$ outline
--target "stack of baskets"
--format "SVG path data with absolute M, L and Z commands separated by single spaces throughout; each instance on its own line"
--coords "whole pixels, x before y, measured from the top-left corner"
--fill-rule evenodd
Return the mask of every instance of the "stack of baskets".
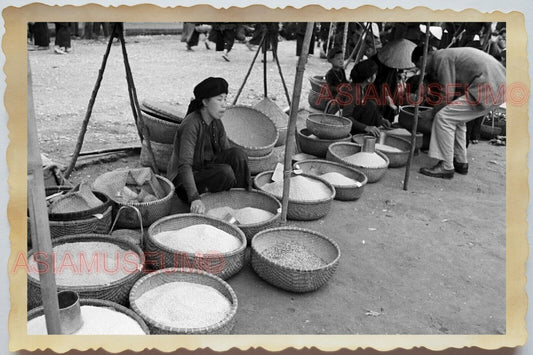
M 141 107 L 143 122 L 148 131 L 150 136 L 151 148 L 153 152 L 157 168 L 162 171 L 166 171 L 168 161 L 172 153 L 173 143 L 174 137 L 179 126 L 184 117 L 184 112 L 175 106 L 167 103 L 160 102 L 156 102 L 152 100 L 143 100 Z M 151 162 L 146 141 L 144 140 L 142 145 L 140 159 L 142 166 L 151 166 Z
M 306 127 L 297 132 L 297 138 L 300 148 L 303 153 L 310 154 L 323 159 L 326 155 L 328 147 L 333 143 L 340 142 L 347 142 L 351 140 L 350 134 L 352 123 L 350 119 L 340 116 L 322 113 L 316 114 L 309 114 L 306 120 Z
M 259 103 L 254 106 L 255 109 L 261 112 L 273 121 L 278 131 L 279 136 L 274 147 L 278 147 L 284 145 L 286 140 L 288 121 L 289 116 L 279 108 L 279 106 L 275 103 L 268 97 L 264 97 Z
M 325 78 L 322 76 L 313 76 L 308 78 L 311 84 L 311 88 L 308 95 L 308 102 L 311 107 L 322 111 L 325 109 L 328 102 L 328 100 L 323 98 L 319 99 L 322 88 L 325 85 L 327 85 Z
M 273 168 L 278 161 L 278 156 L 273 154 L 273 148 L 278 141 L 279 133 L 273 121 L 262 112 L 254 108 L 246 106 L 234 106 L 227 109 L 222 117 L 222 121 L 227 134 L 228 139 L 232 145 L 240 148 L 245 152 L 249 159 L 249 167 L 252 174 L 256 174 Z

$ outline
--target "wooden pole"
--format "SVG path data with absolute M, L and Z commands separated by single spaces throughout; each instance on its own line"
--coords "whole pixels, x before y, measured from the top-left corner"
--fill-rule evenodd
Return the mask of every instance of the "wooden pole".
M 237 102 L 240 95 L 244 87 L 251 72 L 258 55 L 262 47 L 262 45 L 265 39 L 265 33 L 264 33 L 259 44 L 256 52 L 251 63 L 247 73 L 246 74 L 242 84 L 237 93 L 232 104 L 234 106 Z
M 283 76 L 282 71 L 277 54 L 277 50 L 275 54 L 274 52 L 274 58 L 276 62 L 280 76 L 284 90 L 288 104 L 289 107 L 291 105 L 291 101 L 287 86 Z
M 94 88 L 93 89 L 86 113 L 79 133 L 73 156 L 71 160 L 67 169 L 64 174 L 65 178 L 68 179 L 74 168 L 79 154 L 81 150 L 83 144 L 84 138 L 92 111 L 96 98 L 98 91 L 100 87 L 103 76 L 113 40 L 114 36 L 113 37 L 114 31 L 113 31 L 107 46 Z
M 294 150 L 295 133 L 298 110 L 302 86 L 303 77 L 309 51 L 309 47 L 313 30 L 314 22 L 308 22 L 307 25 L 300 56 L 298 60 L 297 68 L 295 76 L 295 81 L 287 133 L 286 145 L 284 161 L 284 180 L 282 202 L 282 212 L 281 221 L 284 225 L 286 223 L 288 202 L 290 187 L 290 178 L 292 171 L 292 158 Z
M 430 23 L 428 21 L 424 45 L 424 51 L 422 63 L 421 73 L 420 77 L 419 88 L 416 95 L 414 115 L 412 128 L 411 133 L 411 147 L 405 172 L 404 184 L 403 189 L 407 192 L 410 173 L 410 168 L 411 164 L 414 154 L 416 142 L 416 136 L 418 123 L 419 109 L 419 100 L 422 89 L 424 85 L 425 68 L 426 68 L 428 52 L 429 42 L 430 35 L 429 28 Z
M 348 32 L 349 22 L 345 22 L 344 25 L 343 37 L 342 50 L 343 58 L 345 58 L 346 47 L 347 43 Z
M 325 49 L 326 59 L 327 57 L 329 52 L 330 40 L 332 36 L 333 32 L 333 30 L 334 22 L 330 22 L 330 28 L 329 26 L 328 36 L 326 44 L 326 51 Z
M 267 31 L 266 25 L 264 28 L 264 36 L 265 40 L 263 42 L 263 73 L 264 93 L 264 97 L 267 97 L 267 52 L 268 42 L 266 39 L 268 29 Z
M 369 27 L 365 27 L 362 35 L 358 40 L 351 53 L 349 57 L 345 62 L 344 67 L 346 69 L 354 55 L 357 53 L 356 60 L 355 59 L 356 64 L 358 62 L 360 58 L 361 48 L 363 48 L 364 44 L 364 36 L 367 32 Z
M 46 206 L 44 182 L 35 115 L 32 90 L 32 86 L 30 62 L 28 58 L 28 71 L 27 78 L 28 82 L 27 97 L 28 122 L 27 126 L 28 166 L 27 187 L 29 202 L 29 214 L 32 225 L 32 246 L 38 253 L 34 254 L 35 260 L 38 261 L 38 266 L 42 299 L 47 330 L 48 334 L 61 334 L 61 326 L 59 318 L 59 307 L 57 295 L 57 287 L 54 272 L 52 252 L 53 252 L 48 219 L 48 211 Z

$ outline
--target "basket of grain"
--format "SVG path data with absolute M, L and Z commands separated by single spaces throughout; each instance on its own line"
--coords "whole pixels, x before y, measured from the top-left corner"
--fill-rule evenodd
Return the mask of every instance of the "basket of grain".
M 146 259 L 146 265 L 156 269 L 175 267 L 193 268 L 202 270 L 218 276 L 223 279 L 227 279 L 241 270 L 244 264 L 245 251 L 247 243 L 245 235 L 237 226 L 216 218 L 204 215 L 192 214 L 180 214 L 165 217 L 158 220 L 148 229 L 148 234 L 145 241 Z
M 348 142 L 352 139 L 350 134 L 343 138 L 331 140 L 327 139 L 321 139 L 312 134 L 307 128 L 303 128 L 297 131 L 296 138 L 302 152 L 316 156 L 320 158 L 324 158 L 326 156 L 328 147 L 333 143 L 340 142 Z
M 161 119 L 152 115 L 148 113 L 142 113 L 142 118 L 144 126 L 148 129 L 150 140 L 151 142 L 155 142 L 169 144 L 173 143 L 174 137 L 176 133 L 179 126 L 178 122 L 173 122 L 166 120 Z
M 407 105 L 405 106 L 401 106 L 399 110 L 398 122 L 400 126 L 411 131 L 414 123 L 414 119 L 415 105 Z M 419 116 L 417 127 L 417 132 L 426 133 L 430 133 L 433 121 L 433 117 L 429 117 Z M 419 114 L 433 109 L 432 107 L 426 106 L 419 106 Z
M 379 143 L 375 143 L 375 150 L 381 152 L 387 156 L 389 160 L 389 167 L 392 168 L 401 167 L 406 165 L 409 158 L 411 143 L 406 139 L 391 135 L 389 135 L 383 131 L 379 138 Z M 363 145 L 364 139 L 367 135 L 362 134 L 358 135 L 354 135 L 352 138 L 353 141 L 361 146 Z
M 309 81 L 311 85 L 312 90 L 316 92 L 320 92 L 323 86 L 328 84 L 327 83 L 324 77 L 325 76 L 320 75 L 314 75 L 316 76 L 311 76 L 309 77 Z
M 206 193 L 201 195 L 201 199 L 206 208 L 206 215 L 221 219 L 229 214 L 236 219 L 238 228 L 242 230 L 249 241 L 258 232 L 274 226 L 278 223 L 281 216 L 281 204 L 277 198 L 260 190 L 232 189 L 231 190 L 214 193 Z
M 236 146 L 244 150 L 247 156 L 252 157 L 258 157 L 267 155 L 271 152 L 278 139 L 278 131 L 273 121 L 261 112 L 251 107 L 243 106 L 234 106 L 226 109 L 221 119 L 227 134 L 228 139 L 232 145 Z
M 340 257 L 340 249 L 336 242 L 317 232 L 306 229 L 291 227 L 279 227 L 260 232 L 252 239 L 251 250 L 251 263 L 254 270 L 262 279 L 275 286 L 293 292 L 307 292 L 316 290 L 323 286 L 333 275 L 338 265 Z
M 324 160 L 312 159 L 310 160 L 304 160 L 294 164 L 294 168 L 300 170 L 304 173 L 321 177 L 330 183 L 335 189 L 335 199 L 344 201 L 357 200 L 362 194 L 367 181 L 366 175 L 362 172 L 356 169 L 339 163 Z
M 143 271 L 143 252 L 137 245 L 121 239 L 114 239 L 107 235 L 88 234 L 65 236 L 52 240 L 55 274 L 58 291 L 64 290 L 77 292 L 81 298 L 91 298 L 107 300 L 128 306 L 128 292 L 135 282 L 140 278 Z M 28 255 L 28 262 L 27 293 L 28 309 L 35 308 L 41 304 L 41 294 L 38 265 L 44 261 L 36 261 L 34 257 L 38 250 L 29 250 Z
M 77 188 L 62 186 L 48 187 L 45 189 L 46 201 L 51 204 L 48 207 L 48 217 L 50 221 L 70 221 L 89 218 L 95 215 L 104 213 L 109 207 L 111 202 L 108 196 L 98 191 L 92 191 L 88 185 L 82 184 Z M 68 202 L 69 196 L 76 197 L 73 205 Z M 93 200 L 91 204 L 85 201 L 83 196 L 88 194 L 92 195 L 84 198 Z
M 254 106 L 255 109 L 261 112 L 273 121 L 278 131 L 278 138 L 275 144 L 275 147 L 281 146 L 285 144 L 288 122 L 289 116 L 279 108 L 279 106 L 275 103 L 268 97 L 264 97 L 259 103 Z
M 380 151 L 377 151 L 371 155 L 356 156 L 356 154 L 362 152 L 361 146 L 355 143 L 345 142 L 337 142 L 339 143 L 334 143 L 329 146 L 326 158 L 331 161 L 340 163 L 357 169 L 364 173 L 367 177 L 369 183 L 373 183 L 379 181 L 384 175 L 388 167 L 389 163 L 388 157 Z
M 306 174 L 292 174 L 291 179 L 287 212 L 287 218 L 293 220 L 315 220 L 324 217 L 330 210 L 332 201 L 335 196 L 335 189 L 329 182 L 317 176 Z M 273 171 L 268 171 L 257 175 L 254 179 L 254 184 L 257 189 L 267 192 L 275 196 L 278 200 L 282 201 L 283 189 L 283 181 L 272 182 Z
M 236 294 L 228 284 L 220 278 L 201 270 L 191 269 L 167 268 L 149 274 L 139 279 L 130 291 L 130 300 L 131 308 L 144 319 L 148 326 L 151 334 L 229 334 L 233 328 L 235 321 L 234 317 L 237 311 L 238 303 Z
M 309 131 L 320 139 L 324 139 L 328 140 L 339 139 L 349 136 L 351 131 L 352 121 L 345 117 L 324 113 L 320 114 L 309 114 L 306 120 L 306 126 Z
M 114 302 L 96 299 L 81 298 L 80 301 L 81 316 L 83 321 L 82 327 L 71 335 L 146 335 L 150 334 L 149 329 L 143 319 L 132 310 Z M 30 310 L 27 317 L 27 335 L 47 335 L 46 325 L 43 306 L 38 307 Z
M 109 206 L 102 214 L 95 214 L 87 218 L 67 221 L 59 221 L 49 220 L 50 234 L 51 238 L 53 239 L 68 235 L 83 234 L 106 234 L 109 232 L 112 222 L 112 213 L 113 207 Z
M 174 146 L 172 143 L 168 144 L 151 141 L 151 145 L 152 151 L 154 155 L 156 166 L 160 171 L 166 172 L 168 163 L 172 155 L 173 150 Z M 140 157 L 140 162 L 141 166 L 148 167 L 152 167 L 152 162 L 149 156 L 149 154 L 146 140 L 143 140 L 141 148 Z
M 93 188 L 108 195 L 114 202 L 113 207 L 115 215 L 121 206 L 129 205 L 137 208 L 141 213 L 143 226 L 148 226 L 160 218 L 168 215 L 170 211 L 172 198 L 174 194 L 175 188 L 171 181 L 162 176 L 153 174 L 149 168 L 142 168 L 140 169 L 128 169 L 116 170 L 105 173 L 96 178 L 93 184 Z M 128 210 L 120 216 L 117 222 L 117 227 L 128 228 L 140 228 L 138 217 L 134 210 Z M 134 182 L 143 180 L 142 185 L 129 184 L 130 178 Z M 130 190 L 133 185 L 138 189 L 137 192 Z M 135 178 L 130 177 L 135 174 Z

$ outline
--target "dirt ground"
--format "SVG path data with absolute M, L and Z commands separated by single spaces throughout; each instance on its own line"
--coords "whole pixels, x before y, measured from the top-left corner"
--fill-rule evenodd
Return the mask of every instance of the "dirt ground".
M 470 170 L 467 176 L 457 175 L 451 180 L 434 179 L 419 174 L 417 169 L 432 162 L 423 153 L 414 158 L 408 192 L 402 190 L 405 168 L 389 169 L 381 182 L 366 185 L 362 198 L 354 202 L 334 201 L 330 213 L 323 219 L 311 222 L 289 222 L 289 224 L 318 231 L 336 240 L 342 253 L 338 269 L 329 283 L 314 293 L 296 294 L 279 290 L 260 279 L 247 264 L 241 272 L 228 280 L 238 296 L 239 304 L 234 332 L 238 334 L 502 334 L 506 333 L 505 280 L 505 195 L 506 149 L 482 142 L 469 148 Z M 105 50 L 106 42 L 74 40 L 72 54 L 58 56 L 51 51 L 29 51 L 33 82 L 34 101 L 41 149 L 48 157 L 66 166 L 70 160 Z M 139 100 L 149 99 L 176 104 L 185 110 L 195 84 L 209 76 L 222 76 L 228 80 L 230 88 L 228 102 L 232 102 L 255 53 L 242 44 L 236 43 L 229 63 L 222 60 L 220 52 L 206 50 L 202 43 L 192 52 L 187 52 L 178 35 L 127 37 L 127 49 Z M 94 107 L 82 151 L 127 146 L 140 146 L 130 107 L 120 47 L 114 44 Z M 140 167 L 138 155 L 114 156 L 111 162 L 87 165 L 87 159 L 79 159 L 80 166 L 71 177 L 72 182 L 93 181 L 100 173 L 120 167 Z M 256 104 L 263 95 L 262 64 L 257 62 L 237 104 Z M 291 93 L 296 69 L 295 41 L 284 41 L 279 44 L 279 55 L 284 77 Z M 268 52 L 268 95 L 284 108 L 287 104 L 278 71 Z M 307 93 L 310 87 L 307 77 L 325 73 L 330 66 L 316 55 L 308 58 L 300 106 L 307 108 Z

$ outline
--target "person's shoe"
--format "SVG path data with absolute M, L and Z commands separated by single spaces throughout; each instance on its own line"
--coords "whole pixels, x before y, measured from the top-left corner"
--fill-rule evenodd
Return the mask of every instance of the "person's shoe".
M 230 60 L 227 54 L 223 54 L 222 57 L 225 61 L 230 62 Z
M 66 54 L 65 50 L 64 52 L 64 47 L 54 47 L 54 52 L 58 54 Z
M 48 50 L 49 48 L 49 46 L 39 46 L 38 45 L 37 50 Z
M 187 47 L 187 51 L 193 51 L 192 47 L 191 46 L 187 44 L 186 49 Z
M 419 172 L 424 175 L 432 177 L 447 179 L 452 179 L 454 175 L 454 169 L 444 169 L 441 161 L 434 166 L 430 168 L 421 168 Z
M 463 175 L 467 175 L 468 171 L 468 163 L 461 163 L 454 160 L 453 165 L 454 163 L 454 168 L 455 172 L 456 172 Z

